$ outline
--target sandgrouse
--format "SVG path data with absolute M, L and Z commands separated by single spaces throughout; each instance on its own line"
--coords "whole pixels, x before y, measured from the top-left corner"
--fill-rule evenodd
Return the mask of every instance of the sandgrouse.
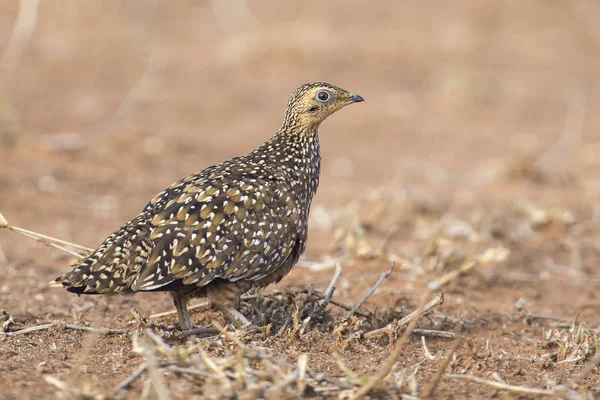
M 363 101 L 362 97 L 328 83 L 306 83 L 294 91 L 289 100 L 283 124 L 277 133 L 251 153 L 214 165 L 174 183 L 154 197 L 136 217 L 112 233 L 98 248 L 67 272 L 51 282 L 51 286 L 64 286 L 68 291 L 80 294 L 109 294 L 160 291 L 170 291 L 177 310 L 181 329 L 188 330 L 192 328 L 186 304 L 190 298 L 206 296 L 212 305 L 237 326 L 250 324 L 238 309 L 241 294 L 280 281 L 294 266 L 305 249 L 307 237 L 307 223 L 311 202 L 318 186 L 321 160 L 318 133 L 319 124 L 333 113 L 349 104 Z

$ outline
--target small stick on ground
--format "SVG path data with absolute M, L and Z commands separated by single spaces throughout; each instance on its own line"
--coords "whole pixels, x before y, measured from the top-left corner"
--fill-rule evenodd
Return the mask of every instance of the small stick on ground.
M 148 366 L 146 362 L 144 362 L 131 374 L 117 385 L 114 390 L 115 393 L 128 388 L 134 382 L 147 370 Z M 161 362 L 158 366 L 159 370 L 167 369 L 172 370 L 177 372 L 200 375 L 208 376 L 212 376 L 212 375 L 203 371 L 187 368 L 179 367 L 172 362 Z
M 359 388 L 359 390 L 350 398 L 354 400 L 362 398 L 381 381 L 389 374 L 402 352 L 404 346 L 410 336 L 418 321 L 425 312 L 425 308 L 427 305 L 426 301 L 431 292 L 427 292 L 422 298 L 421 303 L 417 311 L 413 312 L 414 316 L 401 337 L 396 343 L 390 357 L 374 376 L 370 378 L 366 384 Z M 443 294 L 441 298 L 443 302 Z M 439 295 L 435 298 L 439 298 Z
M 53 386 L 59 390 L 65 392 L 69 393 L 69 387 L 65 382 L 58 379 L 52 376 L 46 375 L 44 375 L 43 378 L 46 382 L 47 383 Z
M 428 291 L 422 298 L 418 310 L 412 314 L 402 319 L 400 323 L 413 315 L 412 319 L 401 337 L 396 343 L 390 357 L 375 375 L 370 378 L 368 382 L 352 395 L 353 400 L 359 399 L 363 397 L 389 374 L 402 352 L 404 346 L 416 326 L 417 322 L 424 314 L 427 306 L 432 305 L 432 309 L 437 304 L 443 304 L 443 293 L 439 293 L 433 300 L 426 304 L 427 299 L 432 295 L 434 291 L 438 290 L 443 286 L 455 279 L 463 273 L 467 272 L 477 264 L 472 261 L 465 261 L 456 270 L 452 271 L 433 281 L 428 284 Z
M 30 333 L 49 329 L 55 325 L 54 323 L 49 323 L 51 324 L 44 324 L 42 325 L 25 328 L 17 331 L 7 332 L 0 332 L 0 336 L 13 336 Z
M 365 295 L 353 309 L 348 313 L 346 317 L 349 317 L 356 313 L 360 307 L 365 303 L 368 298 L 372 296 L 377 289 L 390 274 L 393 270 L 396 262 L 392 262 L 390 268 L 382 274 L 378 280 L 375 284 Z
M 448 379 L 453 379 L 464 380 L 468 381 L 482 384 L 490 386 L 500 390 L 508 391 L 514 393 L 533 395 L 550 396 L 556 396 L 557 392 L 554 390 L 542 389 L 511 385 L 481 378 L 475 376 L 467 375 L 454 374 L 450 374 L 445 377 Z
M 470 260 L 466 260 L 455 270 L 449 272 L 444 275 L 438 279 L 432 281 L 428 284 L 428 288 L 433 292 L 440 290 L 440 288 L 455 279 L 460 275 L 469 271 L 476 266 L 477 262 Z
M 196 369 L 181 367 L 174 365 L 169 365 L 165 367 L 160 367 L 162 368 L 166 368 L 170 371 L 176 372 L 182 374 L 187 374 L 203 376 L 209 377 L 213 376 L 213 375 L 207 372 L 198 370 Z
M 123 334 L 127 332 L 125 330 L 102 328 L 94 328 L 81 325 L 70 324 L 66 323 L 58 322 L 51 323 L 35 326 L 22 329 L 17 331 L 7 332 L 0 332 L 0 336 L 13 336 L 35 332 L 49 329 L 53 327 L 61 326 L 67 329 L 78 330 L 85 331 L 93 333 L 110 334 Z
M 318 373 L 307 368 L 307 372 L 310 377 L 314 380 L 318 382 L 323 382 L 335 385 L 342 389 L 351 389 L 355 387 L 352 385 L 326 376 L 322 373 Z
M 306 387 L 306 377 L 308 361 L 308 354 L 303 352 L 298 358 L 298 367 L 299 375 L 297 381 L 297 385 L 300 392 L 302 395 L 305 391 Z
M 229 340 L 237 345 L 240 349 L 240 350 L 244 350 L 246 349 L 246 345 L 244 344 L 237 338 L 232 334 L 226 330 L 223 326 L 216 321 L 212 321 L 212 325 Z
M 265 391 L 265 393 L 270 393 L 275 392 L 275 393 L 285 387 L 298 380 L 299 375 L 299 371 L 298 369 L 294 369 L 291 374 L 288 375 L 285 379 L 281 381 L 277 384 L 272 386 Z
M 462 336 L 457 335 L 452 345 L 452 347 L 442 362 L 440 366 L 433 377 L 427 385 L 422 392 L 419 397 L 423 399 L 427 399 L 432 398 L 434 392 L 437 387 L 451 360 L 462 344 L 463 340 Z
M 336 289 L 335 285 L 340 277 L 342 271 L 342 267 L 340 263 L 336 263 L 336 268 L 334 274 L 331 279 L 326 289 L 325 294 L 325 298 L 320 302 L 319 307 L 315 307 L 315 308 L 311 314 L 311 317 L 316 313 L 321 311 L 325 309 L 330 302 L 333 295 Z
M 175 355 L 175 352 L 167 343 L 163 341 L 163 339 L 156 334 L 150 329 L 147 329 L 145 332 L 155 344 L 159 346 L 163 351 L 163 353 L 164 353 L 172 357 L 176 356 Z
M 202 327 L 200 328 L 195 328 L 182 332 L 183 336 L 186 337 L 194 335 L 212 335 L 222 333 L 217 329 L 209 327 Z
M 119 392 L 121 390 L 126 389 L 137 379 L 144 373 L 147 368 L 147 367 L 146 363 L 142 363 L 134 372 L 125 379 L 118 384 L 115 389 L 115 392 Z
M 199 355 L 202 361 L 206 366 L 209 369 L 219 377 L 222 378 L 226 378 L 227 376 L 224 370 L 217 365 L 208 355 L 202 348 L 199 348 Z
M 427 359 L 434 360 L 435 358 L 435 356 L 433 356 L 428 348 L 426 341 L 425 336 L 421 336 L 421 341 L 423 346 L 423 350 L 424 354 Z M 414 334 L 414 329 L 413 332 Z
M 89 327 L 81 325 L 69 324 L 63 324 L 64 328 L 68 329 L 85 331 L 93 333 L 110 334 L 124 334 L 128 331 L 118 329 L 102 328 L 97 328 Z M 61 322 L 56 325 L 61 326 Z
M 443 338 L 454 339 L 456 335 L 455 334 L 454 332 L 446 331 L 435 330 L 421 329 L 413 329 L 413 334 L 422 336 L 431 337 L 436 337 Z
M 383 335 L 389 332 L 390 330 L 401 329 L 411 323 L 414 319 L 418 319 L 421 310 L 423 314 L 440 305 L 444 303 L 444 296 L 441 291 L 437 296 L 428 303 L 424 305 L 423 310 L 419 309 L 415 311 L 398 321 L 395 321 L 382 328 L 367 332 L 364 334 L 364 338 L 367 339 Z
M 335 271 L 326 289 L 325 294 L 325 298 L 321 304 L 322 308 L 324 308 L 327 306 L 331 299 L 335 290 L 335 285 L 337 282 L 340 276 L 342 271 L 342 267 L 340 263 L 336 263 Z
M 154 394 L 158 400 L 169 400 L 169 395 L 163 379 L 163 374 L 159 371 L 160 365 L 158 360 L 148 342 L 144 343 L 140 341 L 136 344 L 134 344 L 134 352 L 142 355 L 146 359 L 145 363 L 147 367 L 146 370 L 150 379 L 151 384 L 154 390 Z M 152 338 L 152 333 L 150 329 L 146 329 L 145 332 L 148 338 Z M 147 341 L 146 337 L 141 340 Z

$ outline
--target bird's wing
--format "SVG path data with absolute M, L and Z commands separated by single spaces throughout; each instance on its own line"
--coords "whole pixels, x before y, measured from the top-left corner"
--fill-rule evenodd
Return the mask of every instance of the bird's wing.
M 152 220 L 149 238 L 153 244 L 147 262 L 140 271 L 131 288 L 136 291 L 153 291 L 177 282 L 182 285 L 202 286 L 217 278 L 233 281 L 242 279 L 257 280 L 277 269 L 288 257 L 296 244 L 302 211 L 296 203 L 290 185 L 279 180 L 243 175 L 222 180 L 202 179 L 191 183 L 176 197 L 172 198 Z

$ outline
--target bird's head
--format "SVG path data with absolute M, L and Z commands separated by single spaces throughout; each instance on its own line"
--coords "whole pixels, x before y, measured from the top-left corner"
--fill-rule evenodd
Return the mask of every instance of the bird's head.
M 350 104 L 365 101 L 362 97 L 356 94 L 352 94 L 346 90 L 331 84 L 323 82 L 313 82 L 304 84 L 294 91 L 289 100 L 285 118 L 284 127 L 307 129 L 311 130 L 315 128 L 329 116 L 344 107 Z

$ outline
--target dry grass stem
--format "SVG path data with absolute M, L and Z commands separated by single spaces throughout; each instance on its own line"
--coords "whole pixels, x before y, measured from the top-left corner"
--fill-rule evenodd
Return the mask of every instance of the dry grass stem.
M 146 329 L 145 334 L 161 349 L 164 354 L 173 357 L 175 356 L 175 351 L 169 345 L 165 343 L 163 339 L 156 334 L 150 329 Z
M 440 290 L 440 288 L 444 286 L 455 279 L 460 275 L 465 273 L 469 271 L 478 264 L 474 261 L 470 260 L 466 260 L 456 269 L 449 272 L 444 275 L 438 279 L 431 281 L 428 285 L 429 289 L 434 292 Z
M 65 392 L 69 392 L 69 386 L 64 382 L 52 376 L 46 375 L 43 378 L 47 383 L 53 386 L 59 390 Z
M 421 329 L 417 328 L 413 329 L 413 334 L 428 337 L 436 337 L 443 338 L 454 339 L 455 337 L 456 336 L 454 332 L 437 330 Z
M 186 337 L 197 335 L 212 335 L 220 333 L 219 329 L 208 327 L 201 327 L 199 328 L 194 328 L 183 332 L 182 334 L 185 338 Z
M 123 334 L 128 331 L 118 329 L 100 328 L 96 328 L 88 327 L 81 325 L 72 324 L 60 322 L 55 322 L 26 328 L 15 331 L 7 332 L 0 332 L 0 336 L 13 336 L 31 333 L 39 331 L 46 330 L 50 329 L 54 327 L 61 327 L 67 329 L 86 331 L 91 333 L 106 334 Z
M 208 377 L 212 376 L 211 374 L 204 371 L 202 371 L 195 369 L 189 368 L 179 367 L 175 365 L 169 365 L 165 367 L 164 367 L 171 371 L 183 374 L 187 374 L 203 376 Z
M 52 237 L 28 230 L 8 224 L 7 220 L 0 214 L 0 229 L 4 228 L 39 242 L 47 246 L 55 248 L 77 257 L 79 258 L 83 258 L 93 251 L 93 249 L 73 243 Z M 71 249 L 76 249 L 80 251 L 74 251 Z
M 142 363 L 134 372 L 116 386 L 115 391 L 116 392 L 126 389 L 136 380 L 146 371 L 147 367 L 146 363 Z
M 423 315 L 428 304 L 437 303 L 441 304 L 443 301 L 443 295 L 439 294 L 436 298 L 428 303 L 426 301 L 430 294 L 430 291 L 423 296 L 419 308 L 412 315 L 414 315 L 404 333 L 396 343 L 389 358 L 379 370 L 376 374 L 371 377 L 351 398 L 353 400 L 362 398 L 368 394 L 373 388 L 389 374 L 401 354 L 405 344 L 410 336 L 418 321 Z
M 554 397 L 558 394 L 557 390 L 553 390 L 533 388 L 511 385 L 495 381 L 485 379 L 470 375 L 450 374 L 446 376 L 447 379 L 451 379 L 464 380 L 490 386 L 496 389 L 508 391 L 513 393 L 530 395 L 537 396 L 549 396 Z
M 463 340 L 462 336 L 457 335 L 452 345 L 451 349 L 443 360 L 438 369 L 433 377 L 428 383 L 420 394 L 420 398 L 425 399 L 431 398 L 441 379 L 452 359 L 462 344 Z
M 436 359 L 434 358 L 436 357 L 432 355 L 427 345 L 427 343 L 425 337 L 426 336 L 421 336 L 421 340 L 423 348 L 424 355 L 427 359 L 432 360 Z M 414 329 L 413 332 L 414 334 Z
M 420 314 L 423 314 L 431 310 L 436 307 L 440 306 L 444 301 L 444 296 L 441 291 L 436 297 L 426 304 L 424 305 L 422 310 L 418 309 L 405 317 L 398 321 L 395 321 L 382 328 L 371 331 L 364 334 L 365 339 L 368 339 L 381 336 L 386 334 L 390 332 L 394 332 L 401 329 L 406 326 L 410 324 L 414 319 L 420 318 Z
M 145 330 L 146 337 L 135 336 L 133 340 L 133 350 L 144 357 L 145 359 L 146 370 L 150 379 L 151 386 L 154 390 L 154 396 L 159 400 L 167 400 L 170 398 L 164 382 L 163 375 L 159 368 L 160 367 L 159 362 L 153 350 L 147 340 L 152 337 L 150 328 Z
M 356 313 L 359 309 L 369 297 L 371 297 L 376 290 L 391 273 L 393 270 L 396 262 L 392 262 L 390 268 L 382 274 L 378 280 L 375 284 L 365 295 L 359 302 L 347 315 L 348 317 Z
M 326 289 L 324 303 L 328 303 L 332 296 L 334 291 L 335 291 L 335 285 L 337 282 L 340 276 L 342 271 L 342 267 L 340 263 L 336 263 L 336 265 L 334 273 Z
M 212 321 L 212 325 L 222 334 L 229 340 L 235 344 L 241 349 L 239 350 L 244 350 L 246 349 L 246 345 L 244 344 L 237 338 L 232 334 L 226 330 L 223 326 L 216 321 Z
M 448 272 L 440 278 L 429 283 L 428 286 L 428 292 L 423 295 L 418 309 L 414 312 L 397 323 L 401 328 L 408 320 L 410 322 L 400 338 L 396 343 L 392 352 L 389 358 L 386 362 L 374 376 L 352 396 L 352 399 L 358 399 L 363 397 L 388 375 L 399 358 L 401 354 L 405 344 L 415 328 L 418 322 L 428 309 L 431 309 L 443 303 L 443 293 L 437 294 L 434 299 L 426 303 L 433 293 L 452 281 L 462 274 L 472 269 L 477 264 L 473 261 L 465 261 L 455 270 Z M 390 327 L 393 323 L 384 328 L 366 333 L 364 338 L 373 337 L 375 332 L 382 333 L 391 328 Z
M 342 271 L 342 267 L 340 263 L 336 263 L 336 267 L 333 275 L 326 289 L 325 294 L 325 298 L 320 302 L 319 306 L 319 310 L 315 309 L 313 312 L 313 315 L 320 310 L 321 311 L 326 308 L 329 304 L 336 289 L 336 284 L 340 276 Z

